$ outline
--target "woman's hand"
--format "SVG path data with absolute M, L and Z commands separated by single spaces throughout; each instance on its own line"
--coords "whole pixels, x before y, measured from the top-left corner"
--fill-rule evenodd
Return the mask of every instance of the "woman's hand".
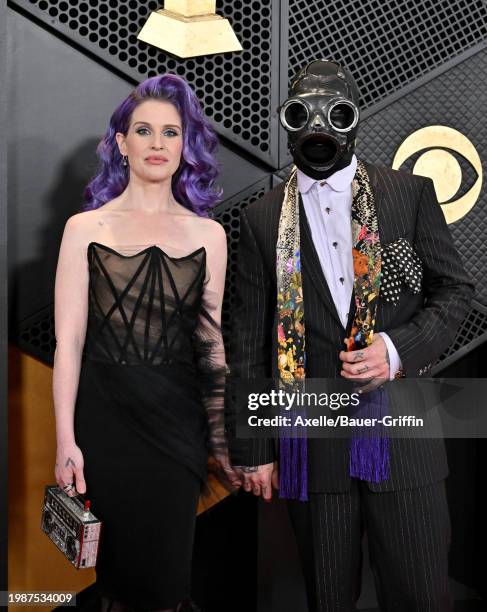
M 79 447 L 74 443 L 58 445 L 57 449 L 55 471 L 55 476 L 58 486 L 66 492 L 68 496 L 73 497 L 79 493 L 83 494 L 86 493 L 86 485 L 83 472 L 84 462 L 82 453 Z M 69 489 L 64 488 L 70 484 L 74 485 Z
M 215 450 L 211 453 L 219 465 L 225 477 L 230 483 L 232 487 L 237 488 L 241 486 L 242 482 L 237 473 L 231 464 L 228 454 L 228 450 Z

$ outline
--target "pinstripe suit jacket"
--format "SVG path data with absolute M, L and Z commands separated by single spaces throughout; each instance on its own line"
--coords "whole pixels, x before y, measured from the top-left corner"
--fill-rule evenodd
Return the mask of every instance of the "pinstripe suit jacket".
M 450 344 L 469 307 L 473 292 L 473 286 L 462 265 L 436 197 L 432 180 L 364 162 L 370 177 L 377 210 L 381 243 L 386 244 L 401 237 L 409 240 L 423 263 L 423 286 L 421 294 L 414 294 L 404 288 L 397 306 L 379 299 L 375 331 L 386 331 L 398 350 L 406 377 L 415 378 L 426 375 L 433 363 Z M 284 183 L 282 183 L 242 211 L 233 324 L 231 359 L 232 370 L 236 378 L 278 378 L 276 346 L 276 246 Z M 342 326 L 315 250 L 303 205 L 300 200 L 301 258 L 306 330 L 307 378 L 334 378 L 340 376 L 341 363 L 338 357 L 347 331 Z M 368 484 L 371 489 L 381 491 L 414 487 L 444 479 L 448 472 L 444 443 L 441 439 L 395 439 L 390 442 L 391 478 L 381 484 Z M 309 439 L 308 444 L 309 490 L 319 492 L 347 491 L 350 485 L 349 466 L 349 441 L 345 439 Z M 276 459 L 276 443 L 270 439 L 239 440 L 233 437 L 229 450 L 235 465 L 260 465 Z M 353 320 L 354 302 L 352 295 L 348 328 Z

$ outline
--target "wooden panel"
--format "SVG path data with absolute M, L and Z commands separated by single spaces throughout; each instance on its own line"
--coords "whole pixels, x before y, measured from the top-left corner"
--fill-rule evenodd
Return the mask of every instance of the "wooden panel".
M 54 413 L 52 405 L 52 369 L 36 359 L 23 353 L 11 345 L 9 351 L 9 466 L 8 470 L 9 520 L 8 542 L 9 546 L 9 590 L 66 590 L 79 592 L 95 581 L 94 569 L 75 570 L 40 528 L 41 514 L 45 484 L 55 484 L 54 471 L 56 446 Z M 33 606 L 25 609 L 45 611 L 46 607 Z

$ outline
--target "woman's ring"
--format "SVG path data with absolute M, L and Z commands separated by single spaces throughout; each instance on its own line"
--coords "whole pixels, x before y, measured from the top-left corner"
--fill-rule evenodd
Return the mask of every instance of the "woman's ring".
M 72 489 L 73 487 L 73 483 L 72 483 L 65 485 L 63 488 L 64 491 L 68 491 Z

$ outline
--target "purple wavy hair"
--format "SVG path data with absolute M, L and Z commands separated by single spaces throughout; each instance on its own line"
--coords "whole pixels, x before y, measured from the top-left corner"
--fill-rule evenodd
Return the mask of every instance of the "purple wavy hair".
M 163 74 L 143 81 L 134 90 L 116 109 L 112 115 L 107 132 L 97 146 L 97 153 L 99 160 L 99 169 L 85 189 L 84 194 L 85 203 L 80 210 L 97 209 L 122 193 L 128 184 L 129 176 L 129 167 L 122 165 L 122 158 L 114 136 L 118 132 L 127 134 L 133 112 L 137 106 L 147 99 L 165 100 L 173 104 L 181 116 L 183 130 L 183 146 L 180 166 L 172 178 L 172 190 L 177 201 L 200 216 L 208 216 L 208 212 L 221 198 L 221 190 L 214 187 L 214 183 L 219 171 L 219 167 L 214 156 L 218 145 L 218 139 L 212 127 L 206 118 L 194 92 L 183 78 L 174 74 Z

